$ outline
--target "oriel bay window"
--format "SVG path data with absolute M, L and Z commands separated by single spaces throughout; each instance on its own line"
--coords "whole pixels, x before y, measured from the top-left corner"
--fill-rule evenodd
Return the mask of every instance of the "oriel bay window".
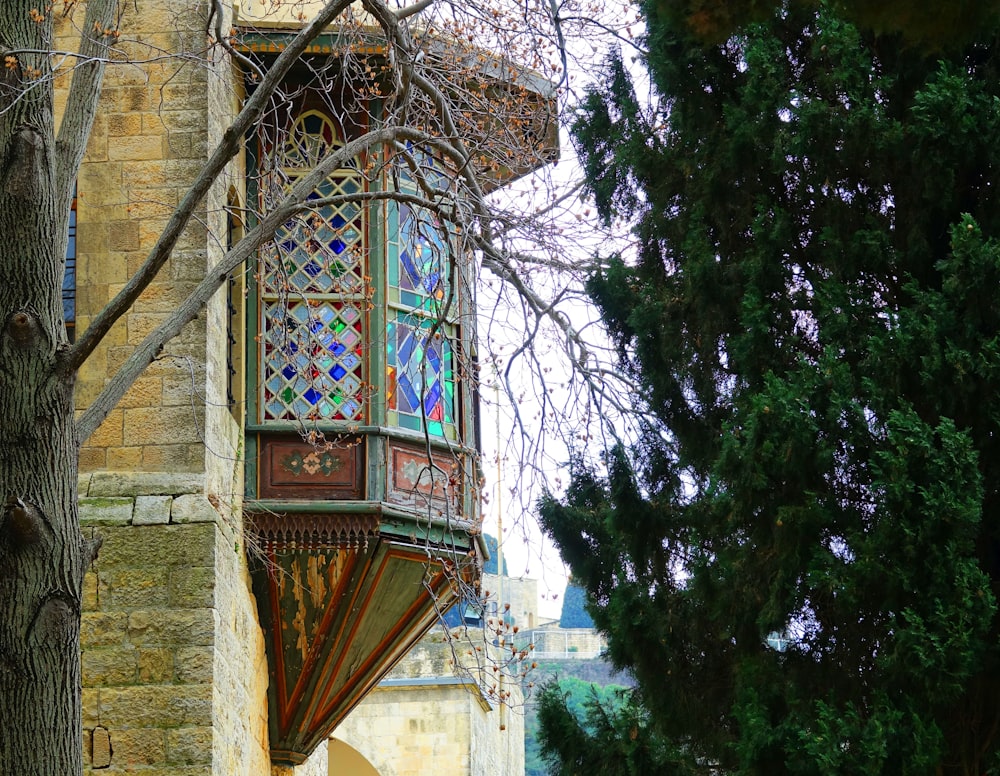
M 309 195 L 310 206 L 285 222 L 259 254 L 250 302 L 248 390 L 246 513 L 250 532 L 261 551 L 250 569 L 267 646 L 271 762 L 300 763 L 459 596 L 476 576 L 480 551 L 476 451 L 464 434 L 473 428 L 475 391 L 460 380 L 472 305 L 462 290 L 472 287 L 448 209 L 457 207 L 445 166 L 430 154 L 410 147 L 378 147 L 331 174 Z M 319 162 L 363 130 L 327 100 L 322 110 L 307 104 L 257 145 L 256 203 L 266 211 Z M 367 106 L 364 115 L 375 121 L 379 106 Z
M 461 383 L 463 355 L 472 349 L 462 341 L 471 334 L 468 270 L 463 269 L 460 231 L 453 223 L 457 206 L 450 169 L 427 149 L 399 145 L 372 149 L 330 175 L 309 196 L 306 208 L 283 224 L 259 254 L 249 336 L 257 356 L 250 359 L 248 433 L 248 495 L 259 499 L 327 497 L 343 499 L 405 501 L 408 505 L 443 498 L 456 468 L 466 470 L 471 451 L 462 435 L 472 427 L 474 391 Z M 298 180 L 363 129 L 345 121 L 326 105 L 295 110 L 281 129 L 257 144 L 257 202 L 263 211 L 277 203 Z M 404 496 L 401 481 L 392 468 L 380 475 L 369 468 L 373 460 L 397 459 L 422 449 L 424 464 L 411 483 L 416 495 Z
M 262 127 L 248 145 L 248 208 L 265 211 L 328 155 L 377 127 L 405 118 L 405 129 L 382 145 L 369 147 L 327 177 L 309 197 L 311 205 L 278 228 L 249 275 L 246 402 L 246 525 L 258 553 L 251 556 L 251 574 L 268 659 L 268 721 L 272 763 L 300 764 L 465 591 L 472 591 L 486 549 L 481 538 L 474 357 L 474 267 L 459 213 L 468 209 L 454 167 L 433 136 L 446 137 L 438 107 L 420 98 L 408 99 L 392 75 L 393 45 L 381 38 L 378 25 L 355 20 L 318 36 L 265 111 Z M 240 29 L 239 47 L 265 70 L 301 22 L 284 17 Z M 490 60 L 476 76 L 484 97 L 509 94 L 508 67 L 494 68 Z M 490 189 L 536 165 L 490 165 L 476 173 Z M 455 109 L 481 116 L 482 106 L 460 71 L 456 94 L 475 98 Z M 532 80 L 517 88 L 548 115 L 555 98 L 531 91 Z M 427 54 L 452 61 L 447 37 L 429 36 Z M 470 61 L 465 43 L 455 48 L 455 63 Z M 249 94 L 259 81 L 249 72 L 245 84 Z M 406 143 L 422 131 L 425 141 Z

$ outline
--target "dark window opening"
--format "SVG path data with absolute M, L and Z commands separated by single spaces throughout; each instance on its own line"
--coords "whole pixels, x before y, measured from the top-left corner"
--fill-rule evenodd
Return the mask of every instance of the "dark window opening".
M 229 410 L 235 420 L 242 425 L 243 419 L 243 357 L 242 340 L 244 325 L 243 314 L 245 289 L 244 278 L 239 268 L 230 274 L 227 281 L 226 295 L 227 313 L 227 353 L 226 358 L 227 364 L 226 399 Z M 227 213 L 227 232 L 226 249 L 230 251 L 243 236 L 243 225 L 238 210 L 238 203 L 235 197 L 231 197 Z
M 76 243 L 77 221 L 77 198 L 75 189 L 69 216 L 68 236 L 65 260 L 65 266 L 62 285 L 62 302 L 64 323 L 68 340 L 72 343 L 75 339 L 76 307 L 76 278 L 77 248 Z

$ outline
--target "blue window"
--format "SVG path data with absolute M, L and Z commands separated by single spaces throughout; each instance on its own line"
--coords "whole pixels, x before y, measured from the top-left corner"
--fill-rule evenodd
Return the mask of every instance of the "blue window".
M 76 309 L 76 269 L 77 251 L 76 242 L 77 220 L 77 201 L 76 192 L 74 191 L 69 219 L 67 248 L 66 249 L 65 266 L 62 285 L 62 295 L 63 315 L 67 336 L 70 342 L 74 341 L 75 337 Z

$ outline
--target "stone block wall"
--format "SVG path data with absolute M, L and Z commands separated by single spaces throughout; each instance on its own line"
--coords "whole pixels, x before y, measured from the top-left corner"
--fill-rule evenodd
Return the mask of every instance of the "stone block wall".
M 328 755 L 328 745 L 320 745 L 306 761 L 296 766 L 274 764 L 271 769 L 271 776 L 361 776 L 361 774 L 356 774 L 346 771 L 331 770 Z
M 513 692 L 511 704 L 502 707 L 487 702 L 466 669 L 455 666 L 456 655 L 436 628 L 418 644 L 334 732 L 333 738 L 359 753 L 382 776 L 481 776 L 486 773 L 501 776 L 524 776 L 524 724 L 519 691 L 513 679 L 509 687 Z M 331 774 L 340 773 L 331 759 Z
M 147 2 L 127 9 L 116 48 L 121 59 L 108 65 L 98 113 L 77 184 L 77 331 L 82 331 L 145 261 L 174 210 L 202 168 L 210 145 L 221 133 L 236 103 L 236 79 L 228 60 L 206 48 L 205 17 L 208 5 L 198 0 Z M 206 407 L 225 402 L 225 372 L 218 374 L 219 361 L 225 364 L 225 319 L 218 302 L 174 338 L 80 450 L 82 471 L 205 471 L 207 438 L 214 457 L 233 479 L 229 462 L 238 446 L 237 423 L 206 431 Z M 166 320 L 204 275 L 210 262 L 219 258 L 226 239 L 225 192 L 241 179 L 238 161 L 198 208 L 164 268 L 82 368 L 76 386 L 77 409 L 86 409 L 149 332 Z M 79 6 L 68 14 L 57 13 L 57 47 L 73 47 L 84 12 Z M 56 80 L 57 110 L 61 109 L 69 84 L 69 72 Z M 222 351 L 209 357 L 208 346 Z M 209 336 L 209 326 L 223 329 Z M 215 372 L 209 384 L 209 365 Z
M 206 335 L 205 387 L 204 392 L 207 492 L 240 495 L 243 491 L 242 438 L 246 391 L 244 385 L 245 351 L 253 349 L 253 345 L 244 341 L 247 277 L 253 270 L 244 266 L 234 273 L 236 282 L 231 294 L 227 294 L 228 283 L 221 288 L 210 301 L 204 314 Z M 246 226 L 247 214 L 246 175 L 245 149 L 232 161 L 209 192 L 206 201 L 206 254 L 208 266 L 214 266 L 225 256 L 230 236 L 238 241 Z M 237 72 L 227 54 L 217 47 L 210 52 L 207 64 L 209 74 L 203 98 L 207 115 L 206 132 L 209 152 L 218 144 L 244 102 L 243 75 Z M 221 29 L 228 30 L 232 27 L 232 2 L 221 2 L 218 9 L 222 16 Z M 237 340 L 232 362 L 236 375 L 229 375 L 230 329 Z M 228 405 L 228 389 L 231 379 L 235 402 L 233 406 Z M 228 304 L 230 295 L 233 306 L 232 316 Z
M 376 769 L 380 776 L 466 776 L 473 774 L 470 754 L 471 730 L 470 702 L 476 702 L 465 687 L 457 685 L 447 687 L 414 685 L 409 687 L 378 688 L 355 710 L 333 735 L 360 752 Z M 499 773 L 498 768 L 482 773 Z
M 496 617 L 496 613 L 506 610 L 505 619 L 513 625 L 517 625 L 521 632 L 538 626 L 537 604 L 538 600 L 537 580 L 525 578 L 503 577 L 502 584 L 499 576 L 492 574 L 483 574 L 482 587 L 489 611 L 487 615 Z
M 531 631 L 527 637 L 535 644 L 534 656 L 540 658 L 571 658 L 587 659 L 595 657 L 603 653 L 607 647 L 605 636 L 593 629 L 565 629 L 553 627 Z
M 81 477 L 81 518 L 85 531 L 104 537 L 101 551 L 86 579 L 81 641 L 84 694 L 84 733 L 86 774 L 125 773 L 152 776 L 211 776 L 270 773 L 266 727 L 266 669 L 263 646 L 240 543 L 236 534 L 202 493 L 203 478 L 186 475 L 133 475 L 98 473 Z

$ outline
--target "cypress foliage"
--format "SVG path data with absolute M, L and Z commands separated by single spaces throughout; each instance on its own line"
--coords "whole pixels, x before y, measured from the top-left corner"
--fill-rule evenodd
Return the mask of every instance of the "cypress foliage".
M 908 43 L 930 50 L 937 50 L 961 44 L 975 38 L 983 26 L 995 23 L 1000 15 L 1000 4 L 995 0 L 884 0 L 877 2 L 866 0 L 838 0 L 837 7 L 848 19 L 860 25 L 886 34 L 890 33 L 902 35 Z M 817 0 L 659 0 L 647 9 L 704 41 L 719 41 L 749 22 L 764 20 L 777 9 L 787 4 L 814 7 Z
M 995 28 L 983 28 L 976 42 L 932 55 L 901 38 L 861 31 L 824 5 L 792 5 L 714 46 L 696 39 L 648 6 L 648 66 L 660 107 L 645 111 L 619 58 L 587 99 L 574 132 L 601 217 L 635 219 L 639 253 L 635 263 L 613 257 L 589 286 L 618 347 L 621 364 L 641 385 L 654 421 L 636 449 L 612 451 L 604 477 L 579 466 L 564 500 L 543 499 L 541 517 L 588 596 L 594 622 L 609 634 L 611 659 L 634 673 L 645 709 L 677 766 L 704 772 L 788 774 L 867 773 L 1000 774 L 1000 636 L 997 613 L 1000 552 L 1000 60 Z
M 549 773 L 555 776 L 575 776 L 579 774 L 599 773 L 603 776 L 666 776 L 685 772 L 677 767 L 664 743 L 650 731 L 648 714 L 642 707 L 632 702 L 629 691 L 623 691 L 619 697 L 602 699 L 596 687 L 592 687 L 581 718 L 572 710 L 568 692 L 559 682 L 552 681 L 544 687 L 538 701 L 541 744 L 547 760 L 553 766 Z

